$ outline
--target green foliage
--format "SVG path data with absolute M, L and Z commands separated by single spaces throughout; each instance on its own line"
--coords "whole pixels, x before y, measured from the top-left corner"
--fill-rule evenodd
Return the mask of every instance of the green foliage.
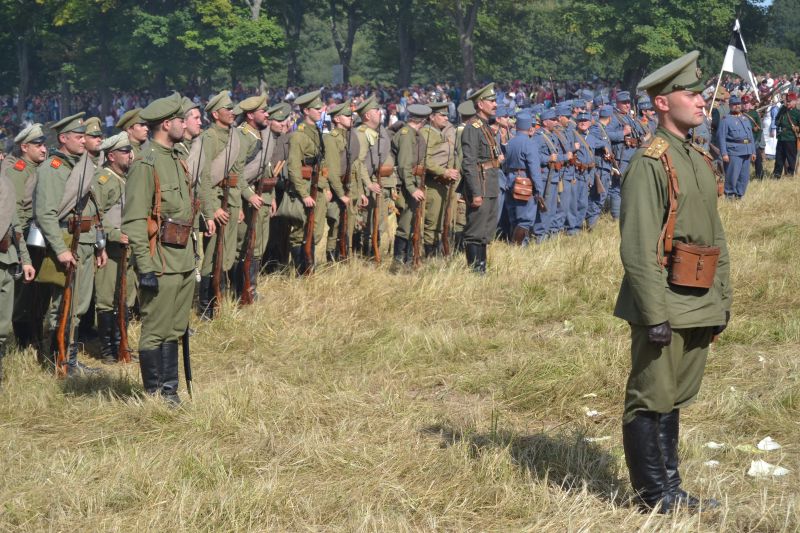
M 800 72 L 800 57 L 793 51 L 786 48 L 780 48 L 763 45 L 757 45 L 748 48 L 751 68 L 757 72 L 788 73 Z

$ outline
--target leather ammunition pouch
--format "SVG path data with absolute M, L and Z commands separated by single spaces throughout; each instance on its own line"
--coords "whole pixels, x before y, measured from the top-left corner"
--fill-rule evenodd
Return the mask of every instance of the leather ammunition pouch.
M 495 169 L 499 168 L 499 161 L 495 159 L 494 159 L 484 162 L 478 164 L 479 169 L 486 171 L 491 169 Z
M 625 138 L 624 136 L 624 141 L 625 145 L 629 148 L 637 148 L 641 146 L 641 142 L 640 139 L 630 136 L 626 136 Z
M 191 221 L 179 220 L 170 218 L 166 218 L 161 220 L 160 237 L 160 242 L 165 245 L 182 248 L 186 246 L 191 236 L 193 225 Z
M 394 167 L 390 165 L 383 165 L 381 166 L 380 166 L 378 171 L 379 177 L 388 177 L 392 175 L 394 171 Z
M 313 176 L 314 170 L 314 166 L 308 165 L 301 165 L 301 175 L 303 179 L 307 180 L 311 180 Z M 321 177 L 326 178 L 328 177 L 328 170 L 325 166 L 322 169 Z
M 67 220 L 66 227 L 67 231 L 71 234 L 76 230 L 76 224 L 80 224 L 80 232 L 83 233 L 90 231 L 93 225 L 97 221 L 96 217 L 71 217 Z
M 413 166 L 412 173 L 413 175 L 417 177 L 423 177 L 425 174 L 426 170 L 424 166 L 422 165 L 418 165 L 414 167 Z
M 550 161 L 547 163 L 547 167 L 552 170 L 559 171 L 563 168 L 563 163 L 558 161 L 552 162 L 554 161 Z
M 533 185 L 532 180 L 525 175 L 517 175 L 514 180 L 512 191 L 512 196 L 515 200 L 527 202 L 533 195 Z
M 700 288 L 707 289 L 713 287 L 720 251 L 720 247 L 689 244 L 676 241 L 673 245 L 673 249 L 669 259 L 669 275 L 668 280 L 671 284 L 683 287 Z
M 278 176 L 274 177 L 266 177 L 261 179 L 260 185 L 262 193 L 268 193 L 272 191 L 276 186 L 278 181 Z
M 229 174 L 228 177 L 220 181 L 217 186 L 221 188 L 227 187 L 232 188 L 238 185 L 238 174 Z
M 575 163 L 575 167 L 578 172 L 585 172 L 595 167 L 595 163 L 584 164 L 576 161 Z
M 0 253 L 6 253 L 10 247 L 11 241 L 11 229 L 8 229 L 2 239 L 0 239 Z

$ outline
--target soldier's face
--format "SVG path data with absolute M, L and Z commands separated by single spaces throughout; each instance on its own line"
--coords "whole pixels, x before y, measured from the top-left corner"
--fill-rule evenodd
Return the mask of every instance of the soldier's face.
M 631 106 L 630 102 L 617 102 L 617 108 L 621 113 L 626 114 L 630 112 Z
M 108 159 L 118 167 L 120 171 L 127 172 L 129 169 L 133 158 L 133 154 L 131 150 L 124 151 L 120 150 L 116 150 L 111 152 L 107 154 Z
M 134 124 L 127 130 L 129 137 L 140 143 L 144 143 L 147 139 L 148 132 L 148 128 L 146 124 Z
M 733 113 L 740 113 L 742 108 L 742 105 L 740 104 L 734 104 L 730 106 L 730 111 Z
M 283 121 L 274 120 L 270 120 L 269 124 L 270 130 L 274 133 L 279 134 L 283 133 L 284 130 Z
M 577 127 L 581 132 L 585 132 L 589 129 L 590 125 L 590 122 L 586 120 L 582 120 L 577 122 Z
M 352 126 L 352 116 L 346 116 L 340 115 L 342 116 L 337 116 L 333 119 L 336 124 L 346 129 L 350 129 Z
M 83 133 L 71 132 L 59 135 L 59 140 L 65 149 L 72 155 L 82 155 L 85 151 L 85 137 Z
M 183 118 L 174 118 L 170 120 L 164 122 L 167 129 L 168 136 L 173 143 L 182 141 L 185 126 Z
M 371 109 L 364 114 L 363 121 L 370 127 L 374 129 L 380 124 L 380 120 L 381 116 L 380 110 L 376 108 L 377 109 Z
M 495 116 L 497 107 L 497 102 L 494 100 L 478 100 L 477 103 L 478 110 L 484 113 L 485 115 L 490 117 Z
M 442 114 L 437 112 L 438 113 L 433 113 L 430 117 L 431 121 L 435 127 L 439 129 L 443 129 L 448 121 L 447 115 Z
M 703 123 L 705 115 L 704 112 L 705 103 L 701 94 L 688 91 L 675 91 L 666 95 L 660 95 L 656 97 L 655 108 L 665 115 L 663 117 L 673 124 L 682 131 L 686 131 Z
M 258 109 L 252 113 L 252 119 L 258 128 L 262 129 L 266 127 L 268 119 L 265 109 Z
M 230 126 L 232 123 L 233 125 L 234 117 L 233 113 L 231 109 L 221 108 L 211 114 L 217 119 L 215 120 L 224 126 Z
M 85 147 L 93 156 L 99 153 L 100 146 L 103 140 L 103 137 L 94 136 L 90 136 L 86 135 L 85 138 Z
M 19 146 L 23 155 L 30 161 L 36 164 L 43 162 L 46 158 L 47 153 L 47 149 L 44 143 L 26 143 Z
M 202 125 L 201 115 L 199 109 L 193 107 L 186 115 L 184 121 L 185 131 L 192 139 L 197 137 L 201 133 Z
M 322 113 L 322 109 L 307 108 L 302 111 L 307 119 L 313 122 L 317 122 L 320 120 Z

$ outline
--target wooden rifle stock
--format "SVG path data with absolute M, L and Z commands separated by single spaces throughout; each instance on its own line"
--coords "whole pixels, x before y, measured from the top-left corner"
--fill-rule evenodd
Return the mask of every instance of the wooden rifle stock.
M 122 255 L 119 264 L 118 278 L 117 323 L 119 330 L 119 341 L 117 357 L 119 362 L 127 363 L 131 363 L 131 355 L 128 344 L 127 323 L 127 277 L 128 255 L 128 245 L 122 245 Z
M 425 197 L 422 201 L 418 201 L 414 214 L 414 220 L 412 240 L 412 249 L 413 253 L 412 266 L 417 269 L 421 263 L 422 251 L 422 233 L 424 229 L 424 225 Z M 420 184 L 418 189 L 426 193 L 425 178 L 425 168 L 420 177 Z
M 217 228 L 216 237 L 213 275 L 212 282 L 215 300 L 214 305 L 215 312 L 219 310 L 221 306 L 222 296 L 222 277 L 224 274 L 223 270 L 224 242 L 225 233 L 227 224 L 220 221 Z M 224 211 L 228 212 L 228 196 L 229 190 L 228 179 L 223 180 L 223 196 L 220 208 Z
M 449 256 L 451 252 L 450 243 L 450 226 L 452 222 L 452 209 L 453 193 L 455 188 L 452 182 L 447 187 L 447 192 L 446 197 L 441 238 L 442 242 L 442 252 L 445 257 Z
M 256 288 L 252 285 L 250 276 L 254 254 L 254 250 L 257 236 L 256 231 L 257 220 L 259 211 L 255 209 L 251 208 L 250 217 L 248 221 L 247 232 L 245 240 L 247 246 L 241 274 L 243 276 L 242 291 L 240 302 L 241 305 L 251 305 L 254 301 L 254 297 Z M 258 182 L 254 193 L 260 198 L 263 191 L 263 181 L 262 176 L 267 151 L 265 147 L 262 152 L 262 158 L 257 176 Z M 274 174 L 270 171 L 270 178 Z
M 309 275 L 313 272 L 314 258 L 314 236 L 315 222 L 316 206 L 306 207 L 307 213 L 306 225 L 304 230 L 303 253 L 305 258 L 304 263 L 303 275 Z M 310 189 L 309 196 L 316 204 L 320 169 L 320 157 L 317 157 L 310 183 Z
M 77 252 L 82 225 L 78 222 L 73 225 L 72 240 L 70 251 L 76 262 L 75 266 L 68 266 L 65 277 L 65 286 L 59 311 L 56 332 L 57 351 L 55 363 L 56 377 L 66 377 L 67 373 L 68 351 L 72 339 L 73 329 L 73 303 L 76 281 L 76 274 L 78 257 Z

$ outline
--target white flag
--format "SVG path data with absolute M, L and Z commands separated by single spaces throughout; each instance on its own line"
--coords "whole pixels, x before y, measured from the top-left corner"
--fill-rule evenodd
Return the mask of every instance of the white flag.
M 756 80 L 751 71 L 747 57 L 747 51 L 740 32 L 741 28 L 739 20 L 736 19 L 732 32 L 731 40 L 729 45 L 723 63 L 722 70 L 737 75 L 749 83 L 754 94 L 757 100 L 759 99 Z

